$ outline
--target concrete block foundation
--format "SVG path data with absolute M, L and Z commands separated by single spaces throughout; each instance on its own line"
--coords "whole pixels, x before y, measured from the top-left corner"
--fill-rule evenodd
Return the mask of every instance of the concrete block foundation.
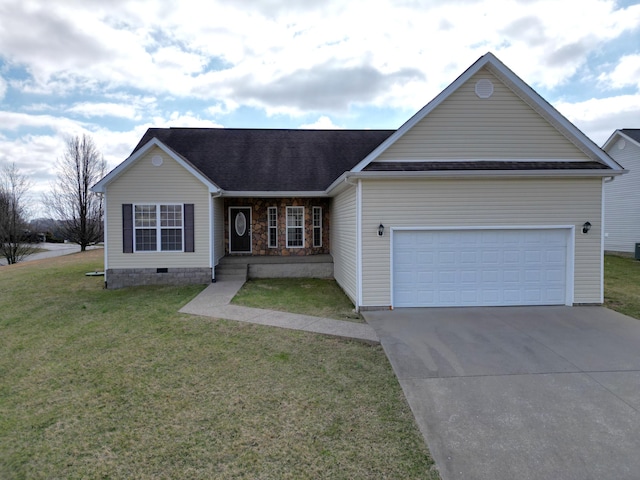
M 133 268 L 131 269 L 108 269 L 105 273 L 105 287 L 109 289 L 116 289 L 134 286 L 151 285 L 175 285 L 206 284 L 211 283 L 212 273 L 211 268 Z

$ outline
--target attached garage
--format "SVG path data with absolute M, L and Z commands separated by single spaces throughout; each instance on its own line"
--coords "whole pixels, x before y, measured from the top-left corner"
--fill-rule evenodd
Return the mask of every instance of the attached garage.
M 506 306 L 511 305 L 572 305 L 571 292 L 573 269 L 569 259 L 573 258 L 573 228 L 485 228 L 413 229 L 400 229 L 392 232 L 392 286 L 394 307 Z

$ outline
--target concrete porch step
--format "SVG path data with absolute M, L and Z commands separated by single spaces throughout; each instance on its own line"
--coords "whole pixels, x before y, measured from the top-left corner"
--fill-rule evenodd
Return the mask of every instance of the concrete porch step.
M 221 263 L 215 267 L 215 275 L 216 281 L 229 280 L 239 280 L 246 281 L 248 276 L 248 264 L 225 264 Z

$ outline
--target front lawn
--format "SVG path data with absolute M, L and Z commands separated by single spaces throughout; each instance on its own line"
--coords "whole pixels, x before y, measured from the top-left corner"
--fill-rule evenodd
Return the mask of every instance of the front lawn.
M 253 279 L 246 282 L 232 301 L 233 304 L 256 308 L 260 308 L 356 322 L 365 322 L 360 314 L 355 311 L 352 303 L 333 279 L 295 278 L 276 278 L 272 279 Z
M 102 289 L 102 277 L 87 277 L 83 273 L 102 269 L 102 251 L 90 252 L 0 268 L 0 479 L 90 478 L 193 479 L 403 478 L 439 478 L 382 348 L 320 335 L 180 314 L 176 311 L 199 292 L 203 287 L 144 287 L 110 291 Z
M 640 319 L 640 262 L 632 258 L 613 255 L 605 255 L 604 266 L 604 282 L 605 306 L 624 314 Z

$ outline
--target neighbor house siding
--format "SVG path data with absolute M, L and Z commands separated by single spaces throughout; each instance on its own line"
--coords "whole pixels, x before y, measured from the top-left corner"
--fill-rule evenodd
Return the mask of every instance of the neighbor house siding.
M 153 148 L 133 164 L 122 174 L 109 184 L 106 191 L 108 232 L 107 238 L 109 257 L 108 269 L 158 268 L 177 268 L 210 267 L 209 227 L 209 193 L 207 187 L 179 164 L 158 148 Z M 122 204 L 159 204 L 194 204 L 194 239 L 195 253 L 178 252 L 153 252 L 123 253 L 123 233 Z M 150 159 L 155 155 L 159 155 L 164 159 L 161 166 L 154 166 Z
M 464 84 L 378 157 L 377 161 L 433 159 L 522 159 L 526 158 L 541 159 L 588 159 L 584 154 L 503 83 L 484 68 Z M 475 94 L 475 83 L 481 79 L 490 79 L 494 86 L 494 93 L 490 98 L 482 99 Z
M 630 173 L 616 177 L 614 181 L 605 184 L 605 250 L 623 252 L 635 252 L 635 243 L 640 243 L 640 147 L 636 144 L 629 140 L 625 140 L 623 144 L 616 142 L 612 147 L 608 149 L 608 153 Z
M 357 238 L 356 223 L 356 187 L 350 187 L 333 199 L 331 211 L 331 253 L 334 263 L 334 278 L 343 289 L 355 305 L 356 303 L 357 293 L 356 270 L 356 242 Z
M 570 225 L 576 226 L 575 243 L 575 272 L 574 303 L 601 303 L 601 203 L 602 179 L 546 179 L 419 180 L 391 181 L 363 181 L 362 243 L 363 255 L 362 275 L 363 287 L 363 306 L 391 306 L 391 294 L 390 233 L 380 237 L 375 233 L 381 221 L 388 233 L 394 227 L 485 226 Z M 593 225 L 588 235 L 581 234 L 581 225 L 587 220 Z

